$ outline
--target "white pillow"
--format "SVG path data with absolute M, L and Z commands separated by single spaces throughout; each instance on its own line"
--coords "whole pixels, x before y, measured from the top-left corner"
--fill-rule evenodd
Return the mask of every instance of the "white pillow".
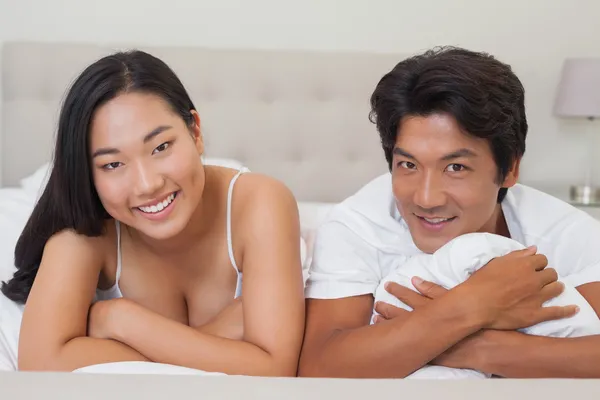
M 235 159 L 221 158 L 210 157 L 206 158 L 203 157 L 202 160 L 205 165 L 209 165 L 220 166 L 239 170 L 244 166 L 243 163 Z
M 316 231 L 336 203 L 314 202 L 298 202 L 298 206 L 302 233 L 302 236 L 305 242 L 304 245 L 306 248 L 306 253 L 303 259 L 303 266 L 305 270 L 305 281 L 306 279 L 306 274 L 312 260 L 313 250 L 313 244 Z
M 34 205 L 35 197 L 26 193 L 24 189 L 4 188 L 0 190 L 0 281 L 6 281 L 10 279 L 15 271 L 14 262 L 14 248 Z M 13 302 L 0 293 L 0 370 L 17 370 L 17 359 L 18 341 L 23 307 Z
M 31 174 L 24 178 L 20 180 L 21 187 L 28 195 L 32 196 L 37 200 L 38 196 L 41 195 L 42 191 L 46 184 L 50 175 L 50 171 L 51 163 L 45 163 L 37 169 Z
M 325 219 L 330 211 L 337 203 L 319 202 L 300 201 L 298 204 L 299 213 L 302 224 L 302 229 L 311 230 L 316 230 Z
M 14 251 L 16 243 L 34 207 L 35 197 L 28 195 L 23 189 L 3 188 L 0 191 L 0 282 L 11 277 L 14 270 Z
M 17 371 L 18 342 L 23 310 L 24 306 L 17 304 L 6 297 L 0 291 L 0 371 Z

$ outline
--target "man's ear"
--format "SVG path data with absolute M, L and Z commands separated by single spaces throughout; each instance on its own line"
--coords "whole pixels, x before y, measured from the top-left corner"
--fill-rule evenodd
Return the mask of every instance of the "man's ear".
M 518 181 L 519 174 L 520 170 L 520 164 L 521 160 L 519 157 L 513 164 L 511 168 L 508 172 L 501 186 L 505 188 L 509 188 L 515 185 Z
M 204 154 L 204 146 L 203 139 L 200 127 L 200 116 L 196 110 L 191 110 L 191 112 L 194 122 L 190 129 L 191 131 L 192 137 L 194 141 L 199 154 L 200 155 Z

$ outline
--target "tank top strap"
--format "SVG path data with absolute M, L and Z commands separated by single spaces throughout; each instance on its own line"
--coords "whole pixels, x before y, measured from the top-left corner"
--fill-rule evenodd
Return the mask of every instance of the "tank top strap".
M 249 169 L 242 167 L 236 174 L 232 179 L 229 185 L 227 198 L 226 217 L 226 224 L 227 244 L 230 261 L 235 270 L 239 275 L 239 269 L 237 265 L 234 257 L 232 240 L 231 217 L 232 204 L 233 190 L 235 184 L 240 175 L 244 173 L 249 172 Z
M 121 274 L 122 265 L 121 244 L 121 226 L 119 221 L 115 220 L 116 233 L 117 237 L 117 265 L 115 281 L 115 285 L 118 287 Z

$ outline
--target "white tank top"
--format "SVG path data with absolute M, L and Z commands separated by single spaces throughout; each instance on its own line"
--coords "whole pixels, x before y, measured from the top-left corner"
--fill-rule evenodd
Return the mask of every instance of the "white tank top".
M 242 275 L 235 261 L 232 242 L 231 221 L 231 216 L 233 189 L 235 183 L 241 174 L 249 171 L 246 167 L 242 167 L 230 182 L 228 190 L 226 216 L 226 235 L 228 251 L 230 262 L 237 274 L 237 280 L 235 293 L 234 297 L 237 298 L 242 294 Z M 115 220 L 117 239 L 117 267 L 115 280 L 115 284 L 111 287 L 104 290 L 100 289 L 96 289 L 96 293 L 94 301 L 108 300 L 123 297 L 122 293 L 119 286 L 119 282 L 121 274 L 122 265 L 121 256 L 121 237 L 120 222 Z

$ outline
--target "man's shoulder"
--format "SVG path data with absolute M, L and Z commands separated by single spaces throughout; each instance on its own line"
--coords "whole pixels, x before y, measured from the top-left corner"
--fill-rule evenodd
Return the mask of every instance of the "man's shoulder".
M 588 214 L 565 201 L 547 192 L 522 184 L 518 184 L 510 189 L 506 198 L 507 206 L 505 209 L 513 213 L 516 218 L 521 224 L 523 228 L 529 231 L 545 230 L 552 227 L 564 224 L 580 223 L 596 225 L 600 227 L 600 222 L 592 217 Z
M 352 195 L 333 207 L 322 225 L 341 225 L 346 230 L 359 237 L 366 243 L 376 248 L 385 250 L 394 251 L 405 241 L 412 242 L 407 226 L 402 220 L 397 210 L 392 190 L 391 174 L 387 173 L 377 177 L 370 181 Z
M 512 219 L 514 223 L 519 225 L 527 245 L 534 244 L 544 244 L 555 247 L 561 244 L 575 244 L 585 238 L 585 243 L 589 242 L 590 236 L 597 237 L 600 245 L 600 221 L 583 211 L 563 200 L 546 192 L 524 185 L 520 184 L 510 189 L 506 199 L 508 205 L 504 209 L 510 215 L 506 215 L 507 219 Z
M 521 208 L 528 208 L 533 206 L 537 208 L 541 205 L 566 212 L 576 210 L 575 207 L 548 191 L 544 191 L 525 184 L 517 184 L 508 190 L 507 199 L 513 202 Z
M 522 225 L 524 245 L 537 245 L 539 253 L 544 254 L 548 259 L 549 265 L 555 268 L 561 278 L 571 285 L 575 286 L 600 280 L 600 273 L 598 269 L 600 265 L 600 221 L 596 219 L 587 213 L 560 199 L 547 193 L 520 184 L 515 190 L 511 189 L 507 198 L 517 218 L 517 224 Z
M 407 227 L 398 214 L 392 189 L 391 174 L 388 173 L 377 177 L 367 183 L 352 195 L 333 207 L 317 230 L 313 247 L 313 255 L 305 294 L 307 298 L 334 299 L 368 294 L 373 295 L 383 276 L 387 275 L 392 264 L 391 260 L 396 260 L 398 254 L 403 254 L 414 245 Z

